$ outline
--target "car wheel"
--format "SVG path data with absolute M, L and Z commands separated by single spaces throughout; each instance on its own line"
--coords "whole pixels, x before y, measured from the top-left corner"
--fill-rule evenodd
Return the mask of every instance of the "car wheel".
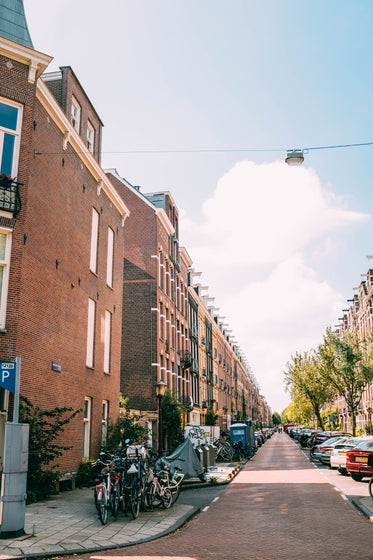
M 363 479 L 363 475 L 355 473 L 350 473 L 352 479 L 358 482 L 359 482 Z
M 348 475 L 346 474 L 348 474 L 346 469 L 344 468 L 338 468 L 338 471 L 341 475 L 346 476 Z

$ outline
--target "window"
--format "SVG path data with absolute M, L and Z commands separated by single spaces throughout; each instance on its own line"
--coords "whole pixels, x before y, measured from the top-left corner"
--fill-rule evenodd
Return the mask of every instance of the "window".
M 109 408 L 108 401 L 104 400 L 102 402 L 102 423 L 101 442 L 102 446 L 106 443 L 107 439 L 108 421 L 108 410 Z
M 93 127 L 89 121 L 88 120 L 87 127 L 87 140 L 86 142 L 88 150 L 93 154 L 94 150 L 94 142 L 95 132 Z
M 72 97 L 71 114 L 71 122 L 75 130 L 79 133 L 80 131 L 80 124 L 81 108 L 78 102 L 74 96 Z
M 114 233 L 112 229 L 108 227 L 108 237 L 107 260 L 107 276 L 106 281 L 108 286 L 112 287 L 113 285 L 113 267 L 114 245 Z
M 99 220 L 99 214 L 94 208 L 92 211 L 92 217 L 91 240 L 90 263 L 90 270 L 97 274 L 97 266 L 98 246 L 98 242 Z
M 91 420 L 92 398 L 90 397 L 85 397 L 84 408 L 83 432 L 83 437 L 82 454 L 84 459 L 89 459 L 90 455 L 90 449 L 91 427 Z
M 20 139 L 21 128 L 22 124 L 22 106 L 8 102 L 0 98 L 0 173 L 13 177 L 17 176 Z
M 111 321 L 112 317 L 110 312 L 106 310 L 105 315 L 105 328 L 104 351 L 104 373 L 110 373 L 111 343 Z
M 87 349 L 86 362 L 86 366 L 93 368 L 94 366 L 94 360 L 95 326 L 96 305 L 95 300 L 89 299 L 88 308 L 88 316 L 87 339 Z
M 5 230 L 0 230 L 0 328 L 5 329 L 6 320 L 7 298 L 8 293 L 9 275 L 9 270 L 11 250 L 11 242 L 12 238 L 10 232 Z

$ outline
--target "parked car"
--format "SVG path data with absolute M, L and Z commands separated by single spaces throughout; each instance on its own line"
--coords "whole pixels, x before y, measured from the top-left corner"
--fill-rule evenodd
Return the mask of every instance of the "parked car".
M 351 436 L 353 435 L 347 432 L 333 431 L 317 431 L 311 438 L 309 442 L 309 445 L 312 453 L 313 448 L 318 445 L 333 437 Z
M 342 442 L 338 443 L 332 451 L 330 458 L 330 464 L 331 468 L 337 468 L 340 474 L 347 475 L 346 462 L 347 452 L 355 448 L 359 444 L 367 440 L 373 440 L 373 436 L 362 436 L 358 437 L 352 437 L 347 440 L 343 444 Z
M 347 436 L 349 437 L 342 437 L 338 438 L 334 441 L 331 441 L 335 438 L 326 441 L 320 445 L 321 453 L 319 459 L 322 463 L 330 466 L 330 461 L 333 450 L 341 448 L 344 444 L 348 444 L 349 440 L 354 438 Z
M 373 453 L 373 440 L 365 440 L 357 445 L 353 450 L 347 451 L 346 462 L 346 469 L 353 479 L 357 481 L 361 481 L 365 477 L 373 477 L 373 467 L 368 466 L 368 459 L 369 455 Z
M 306 447 L 308 442 L 311 438 L 316 432 L 316 430 L 308 428 L 304 428 L 299 432 L 298 436 L 298 440 L 300 444 L 302 447 Z
M 321 460 L 322 450 L 322 449 L 326 449 L 328 447 L 343 438 L 340 437 L 342 436 L 336 436 L 329 438 L 322 442 L 317 445 L 314 445 L 311 450 L 310 456 L 312 459 Z

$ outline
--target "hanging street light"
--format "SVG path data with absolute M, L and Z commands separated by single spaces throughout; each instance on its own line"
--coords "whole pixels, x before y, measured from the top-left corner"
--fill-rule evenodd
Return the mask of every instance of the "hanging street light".
M 285 162 L 290 166 L 301 166 L 304 160 L 304 155 L 302 150 L 298 149 L 294 149 L 292 150 L 288 150 L 286 155 Z

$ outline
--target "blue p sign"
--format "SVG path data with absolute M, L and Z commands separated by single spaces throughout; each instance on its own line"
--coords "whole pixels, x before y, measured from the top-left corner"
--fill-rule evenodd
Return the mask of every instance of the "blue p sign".
M 16 362 L 0 362 L 0 386 L 9 391 L 13 393 L 15 392 Z

